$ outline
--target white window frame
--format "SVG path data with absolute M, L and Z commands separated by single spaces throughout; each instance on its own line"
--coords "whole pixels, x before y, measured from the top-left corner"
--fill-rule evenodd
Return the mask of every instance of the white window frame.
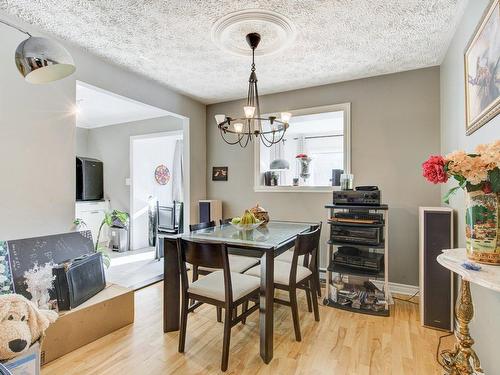
M 288 111 L 294 116 L 298 116 L 330 112 L 343 111 L 344 113 L 344 161 L 344 173 L 351 173 L 351 102 L 300 109 Z M 336 190 L 340 190 L 340 186 L 269 186 L 261 185 L 260 156 L 260 151 L 261 143 L 259 139 L 254 142 L 254 192 L 309 192 L 322 193 L 331 192 Z M 279 114 L 265 114 L 263 117 L 274 115 L 279 118 Z

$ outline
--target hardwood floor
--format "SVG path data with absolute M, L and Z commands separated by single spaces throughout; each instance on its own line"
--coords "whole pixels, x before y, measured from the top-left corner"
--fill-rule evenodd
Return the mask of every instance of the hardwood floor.
M 301 291 L 299 302 L 302 336 L 302 343 L 295 342 L 290 309 L 284 306 L 275 305 L 275 325 L 274 358 L 269 365 L 265 365 L 259 356 L 258 313 L 253 314 L 244 325 L 236 325 L 232 331 L 228 374 L 292 374 L 377 375 L 382 374 L 405 375 L 409 374 L 420 375 L 443 374 L 435 360 L 435 353 L 439 337 L 445 333 L 421 327 L 418 321 L 418 306 L 397 300 L 389 318 L 369 316 L 342 311 L 320 305 L 320 323 L 315 322 L 313 314 L 307 312 L 305 294 Z M 103 375 L 117 374 L 163 375 L 170 374 L 219 374 L 220 370 L 223 324 L 216 322 L 215 308 L 204 306 L 189 316 L 185 355 L 177 353 L 178 333 L 162 333 L 162 282 L 136 292 L 136 311 L 135 324 L 126 327 L 50 363 L 42 369 L 42 375 L 98 374 Z M 448 337 L 442 341 L 445 347 L 450 347 L 454 337 Z

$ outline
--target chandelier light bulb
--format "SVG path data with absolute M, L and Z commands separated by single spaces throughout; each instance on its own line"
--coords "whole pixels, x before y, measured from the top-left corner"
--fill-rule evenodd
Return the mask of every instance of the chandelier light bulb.
M 253 106 L 244 106 L 244 110 L 246 118 L 252 118 L 254 115 L 255 111 L 255 107 Z
M 215 117 L 215 119 L 218 125 L 225 121 L 226 117 L 224 114 L 216 114 Z
M 243 124 L 241 123 L 234 123 L 234 128 L 237 133 L 241 133 L 243 129 Z
M 283 121 L 285 123 L 289 123 L 290 120 L 292 116 L 292 114 L 288 112 L 282 112 L 281 115 L 281 121 Z

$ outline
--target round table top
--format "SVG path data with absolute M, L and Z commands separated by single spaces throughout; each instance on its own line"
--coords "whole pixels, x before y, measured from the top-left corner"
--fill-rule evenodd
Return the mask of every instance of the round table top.
M 481 270 L 477 271 L 469 270 L 462 266 L 463 262 L 469 261 L 466 256 L 466 249 L 462 248 L 454 249 L 443 250 L 443 253 L 438 256 L 437 260 L 439 264 L 453 272 L 458 274 L 465 280 L 495 291 L 500 292 L 500 266 L 480 264 Z

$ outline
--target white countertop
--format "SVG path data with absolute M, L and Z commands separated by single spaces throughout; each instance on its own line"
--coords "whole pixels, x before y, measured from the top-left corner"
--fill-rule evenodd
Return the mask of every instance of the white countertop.
M 465 280 L 495 291 L 500 292 L 500 266 L 496 266 L 480 264 L 482 270 L 476 271 L 466 269 L 461 265 L 468 260 L 466 256 L 466 249 L 460 248 L 456 249 L 443 250 L 443 253 L 437 257 L 437 261 L 444 267 L 461 276 Z

